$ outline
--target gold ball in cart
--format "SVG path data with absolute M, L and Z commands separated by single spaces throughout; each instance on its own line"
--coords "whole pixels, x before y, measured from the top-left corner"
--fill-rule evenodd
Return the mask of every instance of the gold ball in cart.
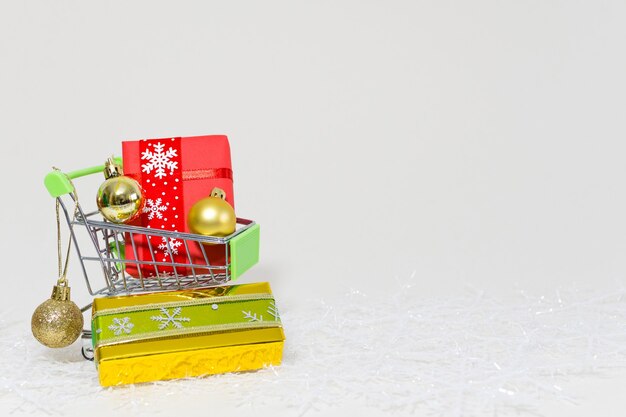
M 225 192 L 218 188 L 214 188 L 209 197 L 200 200 L 195 203 L 189 211 L 187 223 L 190 230 L 194 233 L 209 236 L 227 236 L 233 233 L 236 229 L 236 216 L 233 208 L 225 199 Z
M 101 174 L 105 167 L 101 165 L 65 173 L 55 170 L 46 175 L 44 183 L 50 195 L 58 201 L 69 228 L 74 248 L 78 257 L 88 293 L 93 297 L 180 290 L 221 285 L 235 280 L 259 261 L 260 227 L 255 221 L 236 217 L 235 231 L 225 236 L 211 236 L 154 229 L 115 223 L 102 218 L 98 210 L 85 211 L 79 201 L 72 180 L 94 174 Z M 192 249 L 203 255 L 199 257 L 188 257 L 174 256 L 173 241 L 188 254 Z M 150 249 L 143 253 L 135 243 L 142 238 Z M 218 262 L 213 261 L 209 250 L 222 252 Z M 91 331 L 83 330 L 83 340 L 91 339 Z M 152 246 L 150 242 L 157 240 L 163 242 L 158 248 Z M 123 166 L 121 158 L 113 158 L 116 165 Z M 152 270 L 154 274 L 144 275 L 141 271 Z M 91 307 L 91 303 L 80 309 L 85 312 Z M 89 356 L 89 348 L 84 348 L 83 355 Z M 95 274 L 91 265 L 99 265 Z M 157 256 L 159 252 L 170 256 Z
M 99 188 L 97 193 L 96 202 L 99 209 L 104 218 L 115 223 L 127 223 L 133 220 L 139 216 L 141 212 L 145 202 L 142 189 L 138 182 L 130 177 L 124 176 L 122 167 L 114 162 L 113 158 L 109 158 L 105 163 L 104 170 L 105 180 Z

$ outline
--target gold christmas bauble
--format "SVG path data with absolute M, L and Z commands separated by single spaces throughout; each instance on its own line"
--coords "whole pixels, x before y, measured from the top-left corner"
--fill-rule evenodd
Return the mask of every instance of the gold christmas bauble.
M 236 217 L 233 207 L 226 201 L 218 197 L 211 196 L 200 200 L 193 205 L 188 214 L 187 221 L 189 230 L 193 233 L 209 236 L 214 236 L 221 237 L 229 235 L 235 231 L 236 227 Z
M 54 287 L 52 297 L 37 307 L 32 316 L 31 325 L 32 332 L 34 336 L 39 342 L 48 347 L 57 348 L 68 346 L 78 339 L 82 331 L 84 322 L 82 313 L 77 305 L 69 299 L 69 287 L 58 285 Z
M 137 181 L 129 177 L 123 175 L 121 168 L 113 163 L 111 158 L 107 163 L 105 170 L 105 177 L 107 178 L 100 187 L 97 193 L 97 206 L 102 215 L 108 220 L 115 223 L 126 223 L 133 220 L 141 213 L 144 203 L 142 188 Z

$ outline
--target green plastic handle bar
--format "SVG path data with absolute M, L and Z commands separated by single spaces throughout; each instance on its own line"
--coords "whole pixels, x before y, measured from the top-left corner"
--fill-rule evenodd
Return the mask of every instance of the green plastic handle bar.
M 104 165 L 100 165 L 64 173 L 56 170 L 47 174 L 44 179 L 44 185 L 53 198 L 57 198 L 63 195 L 74 192 L 74 188 L 70 180 L 81 177 L 97 173 L 102 173 L 104 169 Z M 123 164 L 121 157 L 114 157 L 115 162 L 121 165 Z

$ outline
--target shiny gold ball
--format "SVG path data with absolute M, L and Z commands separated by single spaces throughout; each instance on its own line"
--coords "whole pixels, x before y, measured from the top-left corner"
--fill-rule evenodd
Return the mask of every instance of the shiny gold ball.
M 39 342 L 48 347 L 57 348 L 68 346 L 74 342 L 81 334 L 84 322 L 82 314 L 79 307 L 74 302 L 67 300 L 61 300 L 49 299 L 37 307 L 32 317 L 31 324 L 32 333 Z
M 221 198 L 215 197 L 207 197 L 196 202 L 190 210 L 187 219 L 189 230 L 193 233 L 209 236 L 214 236 L 221 237 L 229 235 L 235 231 L 236 227 L 236 218 L 234 210 L 230 204 Z
M 97 194 L 97 205 L 102 215 L 108 220 L 115 223 L 124 223 L 134 220 L 141 212 L 144 204 L 144 200 L 142 190 L 138 182 L 129 177 L 123 176 L 117 176 L 105 180 L 100 187 Z

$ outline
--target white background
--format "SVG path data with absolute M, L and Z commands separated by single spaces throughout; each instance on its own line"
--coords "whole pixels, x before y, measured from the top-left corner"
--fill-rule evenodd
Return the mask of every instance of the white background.
M 67 171 L 102 163 L 109 154 L 121 154 L 120 140 L 222 133 L 231 139 L 238 216 L 254 218 L 262 225 L 262 261 L 242 282 L 270 280 L 278 300 L 295 305 L 298 299 L 358 288 L 366 291 L 385 290 L 394 278 L 414 275 L 423 293 L 452 293 L 468 285 L 496 293 L 527 289 L 538 292 L 575 285 L 580 288 L 611 286 L 626 273 L 625 113 L 626 109 L 626 4 L 622 1 L 361 1 L 167 2 L 3 1 L 0 5 L 0 127 L 3 188 L 1 211 L 5 290 L 0 296 L 2 309 L 28 322 L 33 308 L 48 296 L 56 271 L 54 204 L 41 182 L 53 164 Z M 566 408 L 569 415 L 605 407 L 605 416 L 626 404 L 614 394 L 623 381 L 589 381 L 575 388 L 585 396 L 581 406 Z M 84 205 L 91 206 L 98 180 L 76 183 Z M 70 279 L 78 297 L 83 286 L 76 262 Z

